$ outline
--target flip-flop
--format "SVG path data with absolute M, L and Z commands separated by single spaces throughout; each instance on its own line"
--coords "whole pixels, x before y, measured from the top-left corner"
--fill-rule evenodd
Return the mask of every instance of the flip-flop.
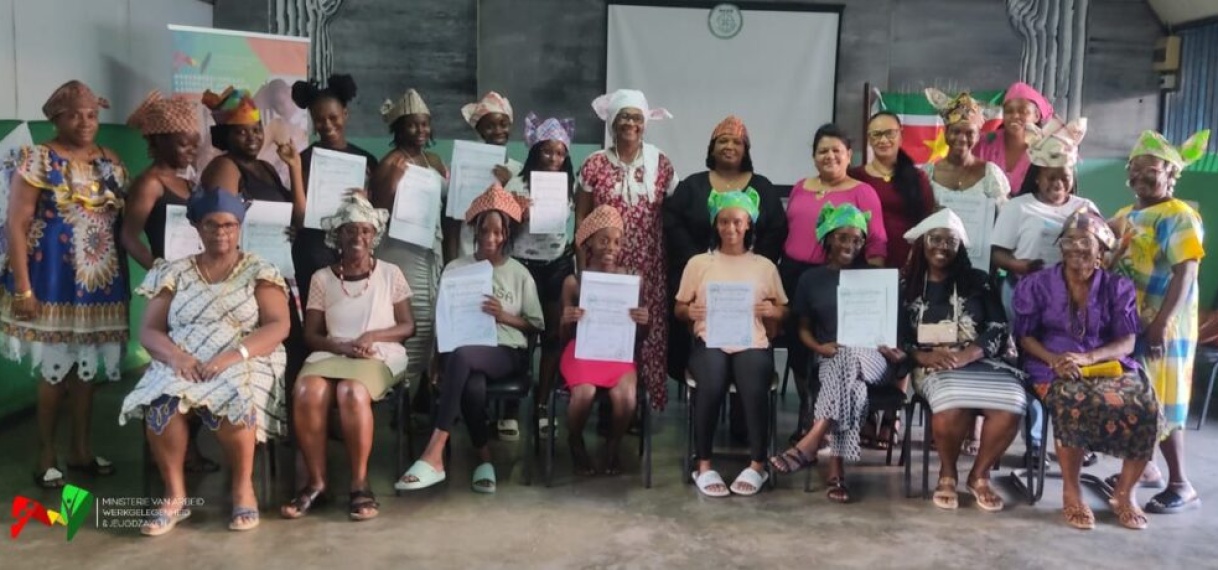
M 691 473 L 691 477 L 699 491 L 705 496 L 715 498 L 728 497 L 731 493 L 720 474 L 713 470 L 708 470 L 701 473 L 695 471 Z M 723 491 L 711 491 L 710 487 L 717 485 L 722 487 Z
M 474 492 L 488 494 L 492 494 L 496 492 L 497 482 L 493 464 L 489 462 L 484 462 L 476 467 L 473 473 L 471 487 Z
M 1185 499 L 1178 493 L 1174 490 L 1169 488 L 1156 495 L 1145 505 L 1144 511 L 1155 514 L 1175 514 L 1200 507 L 1201 503 L 1200 496 L 1194 492 L 1194 496 L 1190 499 Z
M 394 485 L 395 490 L 404 491 L 420 490 L 437 484 L 446 480 L 446 473 L 442 471 L 438 471 L 428 463 L 422 460 L 416 460 L 411 466 Z M 407 477 L 413 477 L 415 481 L 407 481 Z
M 174 529 L 178 523 L 188 519 L 191 515 L 191 511 L 186 508 L 182 508 L 176 513 L 169 515 L 160 511 L 155 515 L 147 519 L 140 528 L 141 535 L 152 537 L 159 536 L 166 534 Z
M 1136 506 L 1125 503 L 1121 503 L 1111 498 L 1108 503 L 1116 515 L 1119 523 L 1122 527 L 1133 530 L 1143 530 L 1147 528 L 1149 522 L 1143 511 Z
M 311 488 L 306 486 L 300 489 L 292 500 L 279 509 L 281 516 L 286 519 L 297 519 L 303 517 L 315 506 L 322 505 L 325 501 L 324 488 Z M 285 509 L 290 508 L 294 509 L 295 513 L 290 515 Z
M 497 424 L 498 435 L 501 441 L 518 441 L 520 437 L 519 425 L 516 419 L 508 419 L 506 420 L 499 420 Z
M 44 489 L 57 489 L 65 486 L 65 482 L 63 473 L 55 467 L 50 467 L 41 474 L 34 472 L 33 477 L 34 483 L 38 486 Z
M 370 520 L 377 517 L 379 513 L 379 505 L 370 489 L 363 489 L 350 492 L 349 511 L 349 518 L 354 521 L 363 521 Z
M 233 508 L 228 527 L 230 531 L 247 531 L 256 528 L 260 523 L 260 513 L 256 507 L 244 507 L 234 506 Z
M 1138 488 L 1142 488 L 1158 490 L 1165 489 L 1167 485 L 1165 481 L 1161 478 L 1153 481 L 1147 481 L 1140 478 L 1136 486 Z M 1121 474 L 1114 474 L 1104 479 L 1104 483 L 1111 489 L 1115 490 Z
M 767 480 L 768 481 L 769 475 L 768 471 L 763 471 L 759 472 L 747 466 L 745 469 L 741 471 L 730 487 L 731 493 L 743 496 L 752 496 L 758 494 Z M 751 489 L 744 488 L 743 485 L 748 485 L 752 487 Z
M 850 495 L 844 479 L 840 477 L 836 477 L 828 480 L 827 482 L 826 497 L 830 500 L 837 503 L 844 504 L 850 502 Z
M 103 477 L 115 474 L 115 470 L 112 462 L 101 456 L 95 456 L 90 462 L 83 464 L 67 464 L 67 469 L 75 471 L 80 471 L 94 477 Z
M 1001 496 L 997 494 L 989 484 L 988 479 L 980 479 L 966 485 L 971 493 L 974 495 L 976 506 L 980 509 L 986 512 L 998 512 L 1002 511 L 1005 505 Z
M 932 498 L 934 505 L 940 509 L 949 510 L 954 510 L 958 508 L 958 504 L 957 479 L 950 477 L 941 477 L 938 482 Z
M 1064 505 L 1062 512 L 1067 525 L 1080 530 L 1094 530 L 1096 521 L 1094 513 L 1086 504 L 1080 503 Z

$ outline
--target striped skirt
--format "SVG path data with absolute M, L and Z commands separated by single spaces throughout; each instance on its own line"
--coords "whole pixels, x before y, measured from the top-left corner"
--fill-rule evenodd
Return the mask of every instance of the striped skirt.
M 915 389 L 928 401 L 932 412 L 959 409 L 1003 411 L 1023 415 L 1027 399 L 1021 371 L 995 360 L 982 359 L 959 369 L 935 372 L 915 371 L 914 378 Z
M 402 271 L 412 292 L 410 303 L 415 326 L 415 334 L 404 342 L 407 352 L 407 366 L 404 377 L 410 386 L 416 386 L 423 371 L 429 365 L 434 348 L 434 319 L 435 303 L 442 266 L 441 255 L 434 249 L 427 249 L 392 239 L 385 239 L 377 250 L 377 257 L 397 265 Z
M 848 347 L 839 347 L 837 354 L 831 358 L 818 357 L 818 379 L 820 384 L 815 405 L 815 419 L 824 419 L 833 421 L 831 444 L 831 450 L 834 457 L 840 457 L 849 461 L 858 461 L 860 457 L 860 430 L 866 418 L 868 407 L 868 385 L 877 384 L 885 379 L 888 362 L 876 349 Z

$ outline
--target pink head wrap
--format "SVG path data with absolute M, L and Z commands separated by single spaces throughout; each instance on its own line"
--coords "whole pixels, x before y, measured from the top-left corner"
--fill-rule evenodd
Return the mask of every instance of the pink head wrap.
M 1054 110 L 1052 104 L 1038 91 L 1029 85 L 1023 82 L 1016 82 L 1007 89 L 1004 96 L 1004 103 L 1013 99 L 1026 99 L 1036 106 L 1040 115 L 1040 122 L 1043 123 L 1053 116 Z

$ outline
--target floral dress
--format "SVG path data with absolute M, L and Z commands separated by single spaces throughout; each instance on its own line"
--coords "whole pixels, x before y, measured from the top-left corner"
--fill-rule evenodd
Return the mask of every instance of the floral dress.
M 2 275 L 4 294 L 0 296 L 0 348 L 6 357 L 17 362 L 26 358 L 49 384 L 61 382 L 74 367 L 81 381 L 120 380 L 122 355 L 128 339 L 128 293 L 125 260 L 116 240 L 127 174 L 122 164 L 107 153 L 91 161 L 73 161 L 59 155 L 48 145 L 23 148 L 15 175 L 39 191 L 28 239 L 28 267 L 31 289 L 42 307 L 37 318 L 27 321 L 16 320 L 12 308 L 16 286 L 13 274 L 5 263 Z
M 662 410 L 666 403 L 667 355 L 667 319 L 661 317 L 668 312 L 669 302 L 662 222 L 662 207 L 665 196 L 675 188 L 677 180 L 670 160 L 653 146 L 645 144 L 635 161 L 629 164 L 623 163 L 611 149 L 598 151 L 589 156 L 579 170 L 580 191 L 591 193 L 595 207 L 606 203 L 621 212 L 625 227 L 619 265 L 642 277 L 641 291 L 642 303 L 653 317 L 640 349 L 640 376 L 647 387 L 654 406 Z

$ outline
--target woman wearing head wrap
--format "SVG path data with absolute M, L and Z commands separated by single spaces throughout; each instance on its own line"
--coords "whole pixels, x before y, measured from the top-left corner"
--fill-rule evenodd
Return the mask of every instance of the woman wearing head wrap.
M 255 445 L 284 434 L 284 378 L 287 356 L 282 344 L 290 330 L 287 285 L 274 265 L 253 254 L 243 253 L 238 248 L 246 204 L 225 189 L 197 190 L 187 202 L 187 217 L 199 233 L 203 253 L 153 267 L 136 293 L 149 299 L 140 332 L 141 343 L 153 359 L 140 381 L 122 403 L 119 422 L 143 418 L 150 447 L 165 485 L 165 501 L 140 529 L 146 535 L 163 535 L 191 514 L 184 503 L 187 498 L 183 465 L 188 436 L 187 417 L 195 414 L 216 436 L 228 457 L 232 459 L 232 511 L 229 530 L 249 530 L 259 525 L 259 515 L 252 479 Z
M 128 291 L 125 265 L 116 238 L 128 173 L 113 151 L 96 145 L 99 109 L 110 105 L 78 80 L 60 86 L 43 106 L 43 113 L 55 126 L 55 137 L 45 144 L 23 148 L 7 199 L 7 263 L 1 266 L 4 292 L 0 293 L 0 345 L 6 358 L 15 362 L 30 361 L 32 374 L 45 380 L 38 383 L 38 455 L 34 480 L 40 487 L 61 488 L 65 481 L 58 465 L 55 437 L 59 408 L 66 395 L 71 404 L 73 428 L 67 466 L 96 476 L 114 473 L 112 463 L 94 454 L 90 440 L 93 391 L 99 381 L 119 381 L 121 357 L 128 338 Z
M 465 105 L 460 109 L 465 122 L 474 129 L 485 144 L 500 146 L 506 146 L 509 140 L 514 120 L 512 107 L 507 98 L 493 91 L 488 91 L 479 101 Z M 519 175 L 523 166 L 520 162 L 508 157 L 504 164 L 494 166 L 493 172 L 495 178 L 508 192 L 521 193 Z M 461 225 L 458 247 L 458 255 L 463 256 L 472 254 L 475 246 L 473 230 L 466 225 Z M 518 428 L 513 427 L 512 431 L 518 436 Z
M 688 370 L 696 384 L 690 403 L 694 410 L 693 426 L 696 468 L 691 475 L 700 492 L 711 497 L 722 497 L 730 494 L 755 495 L 769 477 L 766 461 L 770 422 L 769 391 L 774 368 L 771 340 L 777 335 L 786 314 L 788 300 L 776 267 L 772 261 L 751 251 L 753 237 L 752 228 L 759 215 L 760 196 L 751 190 L 711 194 L 708 217 L 714 221 L 718 233 L 712 240 L 710 252 L 697 255 L 687 264 L 677 293 L 675 311 L 678 319 L 693 329 L 695 339 Z M 733 282 L 751 284 L 755 300 L 751 342 L 748 346 L 713 348 L 706 346 L 708 328 L 708 284 Z M 747 428 L 750 463 L 738 476 L 729 488 L 712 466 L 713 440 L 721 406 L 733 383 L 739 395 Z
M 979 159 L 998 165 L 1007 177 L 1012 195 L 1022 194 L 1031 163 L 1028 148 L 1030 143 L 1026 133 L 1027 127 L 1045 124 L 1054 114 L 1053 106 L 1046 98 L 1028 84 L 1017 81 L 1006 90 L 1002 104 L 1003 118 L 1002 126 L 997 131 L 985 134 L 974 149 L 974 153 Z
M 416 386 L 425 368 L 438 372 L 432 364 L 434 306 L 441 267 L 455 250 L 456 233 L 453 229 L 458 222 L 444 219 L 442 205 L 437 203 L 435 238 L 428 247 L 390 239 L 380 251 L 380 258 L 399 267 L 405 276 L 412 292 L 410 303 L 416 326 L 415 334 L 404 342 L 409 356 L 405 380 Z M 381 108 L 381 115 L 393 136 L 393 149 L 381 159 L 369 183 L 370 202 L 376 207 L 393 211 L 398 183 L 408 168 L 422 169 L 441 178 L 442 196 L 447 194 L 447 170 L 439 157 L 425 148 L 432 142 L 430 111 L 417 91 L 409 88 L 397 101 L 386 100 Z
M 663 203 L 676 186 L 677 180 L 671 161 L 659 149 L 642 139 L 649 121 L 672 117 L 665 109 L 650 107 L 643 93 L 635 90 L 621 89 L 597 98 L 592 105 L 598 116 L 605 121 L 611 145 L 606 149 L 592 153 L 580 168 L 576 198 L 576 225 L 598 205 L 611 205 L 621 213 L 627 229 L 623 237 L 623 254 L 619 264 L 642 276 L 642 303 L 654 316 L 665 315 L 669 307 L 661 210 Z M 666 383 L 667 319 L 657 318 L 649 328 L 641 349 L 640 374 L 657 409 L 663 409 L 667 400 Z
M 965 91 L 952 98 L 936 89 L 930 88 L 926 90 L 927 98 L 938 111 L 945 125 L 944 137 L 948 146 L 947 156 L 942 160 L 925 166 L 937 201 L 942 202 L 944 193 L 961 192 L 982 195 L 992 199 L 999 205 L 1005 203 L 1011 191 L 1010 182 L 999 165 L 975 157 L 973 150 L 979 139 L 981 126 L 985 119 L 981 105 Z
M 280 512 L 286 519 L 304 517 L 327 486 L 326 469 L 327 419 L 335 406 L 351 463 L 349 517 L 357 522 L 377 517 L 379 506 L 367 481 L 367 464 L 373 440 L 373 402 L 383 399 L 405 372 L 408 357 L 402 342 L 413 333 L 414 325 L 409 303 L 411 291 L 400 269 L 392 264 L 378 262 L 372 255 L 385 233 L 390 212 L 375 208 L 359 194 L 347 197 L 335 215 L 322 219 L 327 247 L 338 251 L 338 262 L 313 274 L 305 320 L 305 341 L 312 350 L 293 388 L 293 428 L 308 474 L 306 484 Z
M 208 91 L 202 96 L 202 102 L 210 111 L 215 122 L 210 131 L 211 145 L 224 152 L 209 163 L 200 177 L 200 186 L 206 188 L 221 188 L 237 195 L 248 201 L 255 200 L 293 203 L 292 225 L 299 226 L 303 219 L 305 206 L 305 193 L 300 157 L 291 141 L 271 141 L 276 146 L 279 158 L 289 167 L 290 189 L 284 185 L 274 167 L 257 157 L 264 144 L 264 138 L 260 112 L 247 90 L 230 87 L 219 94 Z
M 292 85 L 292 99 L 296 106 L 309 112 L 318 140 L 300 153 L 302 168 L 302 177 L 307 193 L 311 161 L 316 148 L 362 157 L 365 161 L 366 176 L 371 176 L 378 162 L 374 155 L 347 140 L 346 131 L 349 105 L 356 95 L 357 88 L 352 76 L 344 74 L 334 74 L 329 77 L 324 85 L 312 82 L 298 81 Z M 303 227 L 298 229 L 292 244 L 293 263 L 301 297 L 308 301 L 312 275 L 319 269 L 327 267 L 337 262 L 336 251 L 326 246 L 326 234 L 323 230 Z
M 1113 271 L 1133 280 L 1137 293 L 1138 310 L 1142 328 L 1135 352 L 1154 387 L 1166 420 L 1166 430 L 1161 435 L 1160 447 L 1169 469 L 1168 488 L 1154 497 L 1145 507 L 1151 513 L 1171 514 L 1199 506 L 1200 499 L 1185 474 L 1183 459 L 1184 422 L 1187 418 L 1197 340 L 1197 314 L 1198 306 L 1197 273 L 1200 260 L 1204 257 L 1202 219 L 1188 204 L 1173 197 L 1175 183 L 1186 166 L 1204 155 L 1211 131 L 1205 130 L 1193 135 L 1178 148 L 1173 146 L 1161 135 L 1152 131 L 1145 131 L 1129 156 L 1127 184 L 1135 194 L 1135 203 L 1118 211 L 1112 221 L 1119 241 L 1113 258 Z M 1152 461 L 1143 477 L 1142 485 L 1161 485 L 1162 478 Z
M 843 460 L 858 461 L 860 454 L 860 431 L 867 419 L 868 387 L 885 379 L 889 363 L 878 349 L 837 345 L 837 299 L 841 271 L 867 267 L 863 252 L 870 215 L 861 211 L 850 203 L 839 205 L 826 204 L 820 212 L 815 238 L 822 242 L 826 255 L 826 265 L 807 270 L 800 278 L 792 311 L 798 321 L 799 339 L 817 358 L 817 386 L 815 418 L 805 436 L 783 454 L 770 458 L 772 467 L 783 473 L 793 472 L 813 464 L 821 442 L 831 434 L 832 455 L 827 482 L 827 495 L 830 500 L 841 503 L 849 502 L 850 496 L 845 482 Z
M 987 273 L 972 267 L 966 251 L 970 240 L 958 215 L 946 208 L 936 212 L 904 235 L 914 245 L 909 265 L 905 268 L 901 297 L 904 316 L 899 322 L 899 337 L 903 347 L 900 351 L 884 350 L 889 357 L 907 356 L 914 367 L 913 380 L 916 389 L 927 401 L 932 412 L 932 430 L 941 465 L 933 504 L 942 509 L 957 509 L 957 463 L 962 443 L 978 415 L 985 419 L 976 460 L 965 482 L 980 509 L 991 512 L 1003 510 L 1003 499 L 989 485 L 990 467 L 999 460 L 1017 433 L 1026 403 L 1022 372 L 1003 363 L 1009 340 L 1007 319 Z
M 1136 529 L 1145 528 L 1148 522 L 1137 505 L 1133 490 L 1153 452 L 1159 428 L 1159 407 L 1152 390 L 1132 355 L 1139 326 L 1135 289 L 1132 281 L 1101 269 L 1103 257 L 1115 244 L 1115 239 L 1104 218 L 1085 206 L 1066 219 L 1058 241 L 1063 262 L 1020 280 L 1014 295 L 1014 333 L 1023 352 L 1023 365 L 1035 389 L 1053 415 L 1058 458 L 1063 474 L 1063 511 L 1067 524 L 1080 529 L 1094 529 L 1095 516 L 1082 497 L 1078 475 L 1088 450 L 1124 458 L 1123 472 L 1114 486 L 1113 507 L 1121 525 Z M 1098 372 L 1092 365 L 1107 364 L 1112 370 Z
M 755 230 L 755 252 L 778 264 L 787 232 L 787 221 L 780 195 L 767 178 L 754 172 L 748 131 L 741 119 L 730 115 L 716 126 L 709 140 L 706 161 L 707 171 L 694 174 L 682 180 L 664 203 L 663 216 L 666 250 L 668 258 L 668 281 L 670 289 L 676 289 L 686 265 L 693 256 L 707 251 L 715 230 L 708 214 L 708 199 L 712 192 L 729 192 L 753 188 L 761 198 L 759 215 Z M 690 340 L 688 330 L 670 321 L 668 367 L 669 375 L 679 379 L 684 375 L 689 353 Z
M 637 407 L 637 375 L 635 362 L 597 361 L 577 358 L 575 337 L 577 325 L 584 315 L 584 309 L 579 307 L 581 280 L 579 275 L 568 275 L 561 291 L 562 301 L 561 340 L 566 347 L 562 354 L 561 371 L 572 396 L 567 413 L 569 440 L 576 475 L 593 475 L 597 471 L 588 454 L 583 437 L 583 431 L 596 395 L 600 391 L 607 393 L 612 411 L 612 428 L 603 451 L 602 472 L 608 475 L 617 475 L 621 470 L 619 447 Z M 598 207 L 584 219 L 576 236 L 576 244 L 585 250 L 586 271 L 616 274 L 628 273 L 617 264 L 624 224 L 620 214 L 611 206 L 603 205 Z M 629 309 L 629 318 L 640 327 L 647 327 L 650 321 L 650 313 L 644 306 Z
M 527 269 L 508 255 L 524 211 L 519 200 L 496 183 L 473 201 L 465 216 L 465 222 L 476 229 L 478 247 L 473 255 L 459 258 L 445 266 L 445 273 L 484 261 L 493 267 L 493 296 L 487 296 L 481 306 L 482 312 L 495 318 L 498 342 L 496 346 L 460 346 L 442 356 L 442 369 L 439 382 L 440 397 L 435 415 L 435 427 L 428 445 L 420 457 L 394 486 L 400 490 L 419 490 L 445 480 L 444 450 L 458 415 L 462 416 L 480 463 L 474 471 L 471 487 L 475 493 L 494 493 L 497 485 L 489 445 L 486 411 L 486 385 L 516 375 L 531 366 L 528 336 L 543 332 L 544 320 L 536 287 Z

